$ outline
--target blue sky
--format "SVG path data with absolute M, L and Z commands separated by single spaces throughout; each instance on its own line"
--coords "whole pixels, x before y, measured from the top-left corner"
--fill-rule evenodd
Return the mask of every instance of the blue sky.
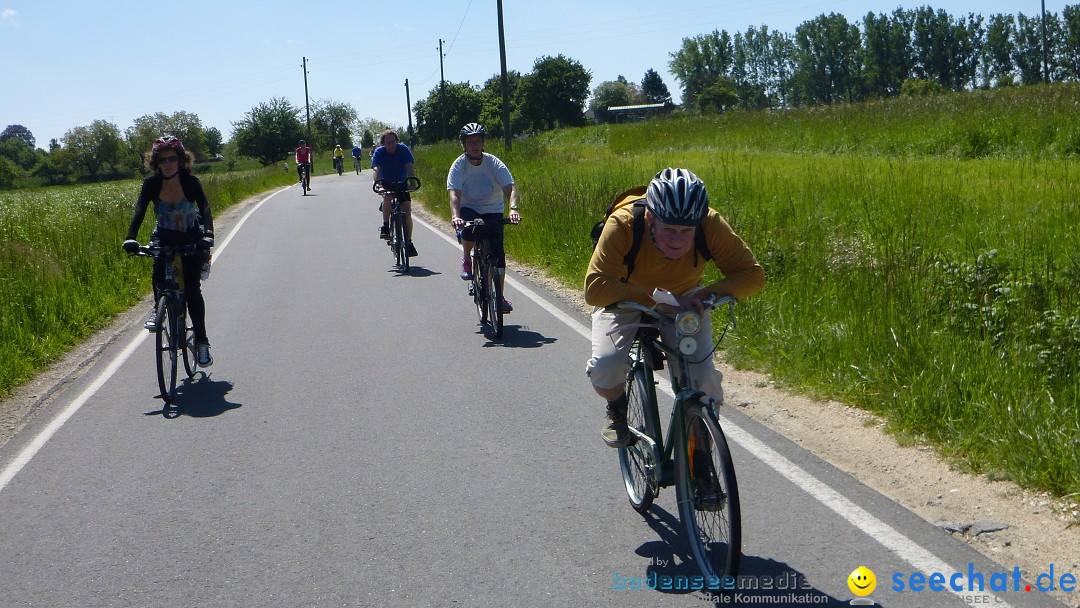
M 234 123 L 255 105 L 280 96 L 304 107 L 303 56 L 308 58 L 309 97 L 353 104 L 360 115 L 403 126 L 407 121 L 404 80 L 409 79 L 412 102 L 426 96 L 439 80 L 438 40 L 444 40 L 444 70 L 447 81 L 479 84 L 499 71 L 496 0 L 416 0 L 408 2 L 299 2 L 230 0 L 177 2 L 53 0 L 0 0 L 0 54 L 7 58 L 0 70 L 0 129 L 14 123 L 28 127 L 42 148 L 71 129 L 104 118 L 124 130 L 140 115 L 183 110 L 199 115 L 205 127 L 217 127 L 228 140 Z M 678 84 L 667 70 L 669 54 L 680 49 L 682 39 L 720 29 L 733 33 L 762 24 L 791 34 L 799 24 L 822 14 L 839 13 L 856 22 L 867 14 L 928 5 L 956 16 L 972 12 L 987 16 L 996 13 L 1039 15 L 1041 1 L 965 0 L 761 0 L 753 3 L 722 0 L 503 0 L 508 69 L 528 73 L 537 58 L 562 54 L 578 61 L 593 75 L 591 87 L 620 75 L 639 83 L 647 68 L 657 70 L 678 100 Z M 1059 14 L 1068 3 L 1064 0 L 1046 0 L 1046 11 Z

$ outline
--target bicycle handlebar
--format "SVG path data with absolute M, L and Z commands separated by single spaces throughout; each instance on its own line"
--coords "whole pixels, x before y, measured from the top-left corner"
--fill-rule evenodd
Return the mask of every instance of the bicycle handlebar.
M 415 191 L 419 189 L 421 185 L 420 180 L 414 176 L 410 176 L 405 181 L 393 182 L 382 178 L 374 181 L 372 187 L 373 192 L 382 195 Z M 411 183 L 415 183 L 415 187 L 409 187 Z
M 162 255 L 192 255 L 205 252 L 210 250 L 212 247 L 201 240 L 194 243 L 179 246 L 167 245 L 140 245 L 137 252 L 128 254 L 143 257 L 156 257 Z
M 634 310 L 648 315 L 659 321 L 674 321 L 676 312 L 670 314 L 660 309 L 656 306 L 651 307 L 632 301 L 625 301 L 616 303 L 617 308 L 628 310 Z M 702 302 L 706 312 L 719 307 L 725 304 L 729 304 L 729 310 L 733 308 L 738 299 L 731 295 L 719 296 L 714 293 L 705 298 Z
M 481 218 L 476 218 L 476 219 L 465 222 L 463 227 L 478 226 L 484 225 L 488 221 Z M 520 222 L 514 222 L 508 217 L 503 217 L 496 223 L 507 224 L 515 224 Z M 497 222 L 492 221 L 493 224 Z

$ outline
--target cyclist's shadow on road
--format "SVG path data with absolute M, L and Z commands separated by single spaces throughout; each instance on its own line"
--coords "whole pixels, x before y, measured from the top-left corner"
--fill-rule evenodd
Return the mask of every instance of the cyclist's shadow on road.
M 536 332 L 530 330 L 528 326 L 504 324 L 503 336 L 501 340 L 490 340 L 483 345 L 485 347 L 493 347 L 498 346 L 520 348 L 536 348 L 556 342 L 556 338 L 548 337 Z M 484 334 L 489 330 L 485 327 L 478 327 L 477 333 Z
M 186 378 L 177 388 L 177 393 L 174 404 L 166 406 L 156 411 L 146 412 L 146 415 L 160 415 L 168 419 L 176 418 L 182 415 L 198 418 L 211 417 L 217 416 L 230 410 L 240 408 L 241 404 L 228 401 L 225 396 L 233 389 L 233 382 L 213 380 L 209 374 L 201 370 L 192 378 Z
M 386 271 L 396 277 L 409 277 L 420 278 L 441 275 L 442 273 L 432 270 L 422 266 L 417 266 L 411 265 L 409 270 L 405 271 L 392 267 Z
M 765 598 L 777 598 L 783 596 L 798 596 L 806 598 L 805 603 L 817 606 L 846 607 L 850 604 L 811 586 L 804 575 L 787 564 L 768 558 L 750 555 L 742 555 L 737 580 L 728 582 L 729 589 L 688 589 L 686 585 L 673 584 L 677 581 L 692 581 L 702 575 L 692 557 L 692 550 L 686 538 L 685 528 L 676 516 L 654 504 L 644 518 L 648 524 L 659 536 L 659 540 L 648 541 L 639 546 L 636 553 L 650 559 L 644 575 L 656 592 L 672 594 L 700 593 L 713 596 L 717 605 L 731 605 L 720 595 L 740 594 L 739 603 L 770 605 Z M 652 582 L 673 581 L 666 590 L 662 584 Z

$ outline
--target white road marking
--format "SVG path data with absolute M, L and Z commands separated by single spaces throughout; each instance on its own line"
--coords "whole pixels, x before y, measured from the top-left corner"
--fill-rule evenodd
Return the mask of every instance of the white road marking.
M 725 417 L 725 434 L 742 447 L 782 476 L 798 486 L 850 524 L 863 532 L 923 573 L 940 572 L 948 579 L 955 571 L 947 563 L 840 494 L 777 452 Z M 11 480 L 47 442 L 123 364 L 149 334 L 141 333 L 133 339 L 86 389 L 33 439 L 0 474 L 0 492 Z M 505 277 L 508 284 L 585 338 L 591 340 L 591 332 L 589 328 L 511 277 Z M 283 190 L 279 190 L 261 201 L 245 214 L 222 243 L 215 248 L 215 256 L 219 259 L 228 244 L 246 221 L 261 205 Z M 988 596 L 948 588 L 966 604 L 974 608 L 983 604 Z M 456 240 L 430 224 L 414 216 L 414 221 L 424 226 L 454 246 L 459 246 Z M 994 605 L 1000 608 L 1012 608 L 1009 604 L 997 597 Z M 672 399 L 670 387 L 660 384 L 660 388 Z
M 941 572 L 947 579 L 956 572 L 944 561 L 884 522 L 880 520 L 762 442 L 725 416 L 724 430 L 726 435 L 756 458 L 799 487 L 850 524 L 923 573 Z M 591 329 L 577 319 L 569 315 L 517 281 L 508 276 L 505 282 L 585 338 L 591 341 Z M 951 591 L 969 606 L 981 606 L 995 596 L 974 592 L 953 590 L 950 586 Z M 419 222 L 453 245 L 459 246 L 455 239 L 425 222 Z M 1012 608 L 999 597 L 993 600 L 995 606 L 1002 608 Z M 660 383 L 659 387 L 673 400 L 674 395 L 666 384 Z
M 107 366 L 75 400 L 65 408 L 38 433 L 31 442 L 20 451 L 12 461 L 0 473 L 0 492 L 21 471 L 47 442 L 120 368 L 150 334 L 140 329 L 136 336 Z M 238 221 L 224 241 L 216 245 L 214 251 L 215 259 L 219 260 L 228 244 L 251 215 L 264 203 L 280 193 L 283 189 L 271 194 L 255 205 Z

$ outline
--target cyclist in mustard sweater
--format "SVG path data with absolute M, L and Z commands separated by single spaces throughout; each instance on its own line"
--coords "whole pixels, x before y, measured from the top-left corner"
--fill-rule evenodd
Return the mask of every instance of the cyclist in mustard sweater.
M 635 193 L 645 195 L 644 227 L 632 274 L 628 276 L 626 258 L 634 239 L 634 205 L 619 207 L 608 217 L 590 261 L 584 285 L 586 303 L 595 307 L 592 316 L 592 354 L 585 368 L 595 391 L 607 401 L 607 414 L 602 433 L 603 440 L 611 447 L 623 447 L 631 438 L 626 421 L 627 401 L 624 380 L 629 369 L 628 351 L 633 339 L 631 333 L 604 334 L 615 327 L 636 322 L 642 313 L 618 310 L 615 305 L 622 301 L 633 301 L 652 306 L 654 288 L 666 289 L 674 295 L 680 310 L 703 311 L 702 299 L 710 294 L 731 295 L 741 300 L 764 288 L 764 271 L 749 248 L 716 211 L 710 208 L 705 184 L 689 170 L 668 168 L 657 173 L 646 189 L 640 187 Z M 700 361 L 689 369 L 698 387 L 719 403 L 723 403 L 722 376 L 711 361 L 712 340 L 701 340 L 691 360 Z M 697 230 L 702 231 L 709 256 L 722 273 L 724 277 L 709 286 L 700 285 L 706 264 L 695 243 Z M 702 335 L 711 336 L 712 328 L 709 315 L 702 315 Z M 663 335 L 664 343 L 672 344 L 675 335 Z

